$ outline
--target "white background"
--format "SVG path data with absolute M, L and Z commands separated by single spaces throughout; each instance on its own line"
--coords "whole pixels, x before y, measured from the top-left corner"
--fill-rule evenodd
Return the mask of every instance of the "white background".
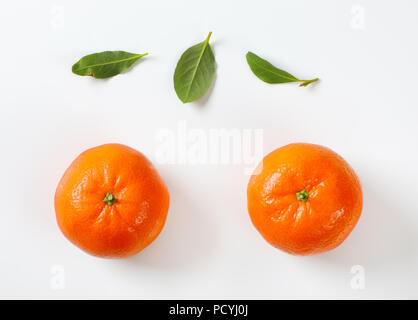
M 414 1 L 333 1 L 214 0 L 138 1 L 47 1 L 1 1 L 0 8 L 1 49 L 0 86 L 1 128 L 0 190 L 1 206 L 0 239 L 0 298 L 133 298 L 137 299 L 196 298 L 278 299 L 283 298 L 418 298 L 418 220 L 417 209 L 418 187 L 417 109 L 418 46 L 416 41 L 418 3 Z M 279 251 L 268 245 L 252 227 L 246 208 L 246 187 L 248 180 L 241 165 L 202 165 L 166 164 L 156 163 L 157 135 L 162 129 L 176 131 L 180 121 L 185 121 L 189 129 L 264 129 L 264 154 L 291 142 L 309 142 L 325 145 L 342 155 L 354 168 L 363 182 L 364 210 L 358 225 L 346 241 L 334 251 L 313 257 L 295 257 Z M 108 142 L 120 142 L 140 150 L 152 160 L 170 189 L 171 203 L 166 226 L 156 241 L 137 256 L 124 260 L 105 260 L 89 256 L 71 244 L 62 236 L 55 222 L 53 196 L 59 179 L 72 160 L 85 149 Z M 172 77 L 177 60 L 186 48 L 203 40 L 213 30 L 211 42 L 217 60 L 217 73 L 213 88 L 200 102 L 184 105 L 178 100 L 173 88 Z M 127 73 L 108 80 L 97 80 L 72 74 L 71 67 L 82 55 L 106 50 L 123 50 L 150 54 Z M 258 80 L 248 68 L 244 56 L 249 49 L 301 78 L 321 77 L 321 82 L 307 88 L 299 88 L 296 84 L 268 85 Z M 361 265 L 365 272 L 365 289 L 357 290 L 350 285 L 354 275 L 350 272 L 353 265 Z M 54 286 L 56 269 L 66 279 L 63 287 Z

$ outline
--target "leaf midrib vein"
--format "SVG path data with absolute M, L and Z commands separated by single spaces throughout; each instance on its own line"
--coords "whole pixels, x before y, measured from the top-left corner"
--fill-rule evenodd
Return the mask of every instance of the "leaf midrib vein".
M 137 59 L 138 59 L 144 56 L 144 54 L 140 54 L 132 57 L 119 60 L 107 62 L 105 63 L 96 64 L 87 66 L 82 68 L 76 69 L 79 70 L 84 70 L 90 68 L 99 66 L 103 66 L 113 64 L 115 64 L 132 60 Z
M 290 78 L 278 73 L 276 73 L 266 68 L 260 64 L 256 61 L 254 61 L 255 64 L 262 69 L 277 76 L 284 78 L 293 82 L 297 82 L 302 81 L 296 78 Z M 277 68 L 273 66 L 273 67 L 277 69 Z
M 197 70 L 199 66 L 202 59 L 203 55 L 204 54 L 209 43 L 209 36 L 205 41 L 203 45 L 203 48 L 198 60 L 198 61 L 195 68 L 194 69 L 191 81 L 186 94 L 186 98 L 188 101 L 189 97 L 190 91 L 193 83 L 195 79 L 197 72 Z

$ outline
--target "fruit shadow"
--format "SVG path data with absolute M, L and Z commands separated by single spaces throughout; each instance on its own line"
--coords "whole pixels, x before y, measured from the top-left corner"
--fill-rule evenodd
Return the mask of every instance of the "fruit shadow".
M 312 263 L 340 265 L 350 268 L 354 265 L 360 265 L 378 270 L 380 269 L 391 270 L 397 266 L 410 266 L 415 261 L 414 258 L 417 252 L 418 237 L 415 231 L 411 228 L 414 224 L 409 221 L 409 212 L 405 212 L 405 206 L 401 203 L 402 199 L 391 196 L 390 192 L 385 188 L 386 183 L 378 183 L 379 178 L 370 176 L 362 176 L 364 201 L 362 215 L 353 231 L 342 245 L 331 251 L 312 257 Z
M 202 205 L 196 201 L 191 193 L 183 190 L 178 182 L 178 177 L 170 177 L 170 168 L 163 170 L 159 169 L 168 186 L 170 194 L 170 208 L 167 217 L 166 223 L 161 233 L 154 242 L 138 254 L 126 260 L 126 263 L 151 269 L 182 270 L 196 268 L 196 265 L 202 265 L 211 257 L 216 240 L 216 230 L 207 217 L 208 213 Z

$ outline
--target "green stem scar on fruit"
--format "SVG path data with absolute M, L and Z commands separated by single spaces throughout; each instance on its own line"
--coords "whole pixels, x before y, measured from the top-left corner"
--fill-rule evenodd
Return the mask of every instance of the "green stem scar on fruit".
M 115 197 L 113 196 L 114 195 L 108 192 L 105 197 L 103 201 L 104 202 L 110 206 L 116 202 L 117 201 Z
M 296 193 L 296 199 L 299 201 L 307 202 L 305 201 L 307 201 L 309 196 L 308 192 L 304 189 L 305 190 L 302 190 Z

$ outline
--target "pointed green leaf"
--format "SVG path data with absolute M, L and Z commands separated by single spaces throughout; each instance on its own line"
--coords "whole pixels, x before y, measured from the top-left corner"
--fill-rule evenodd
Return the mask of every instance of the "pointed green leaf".
M 200 99 L 210 87 L 214 78 L 216 66 L 214 55 L 209 44 L 211 34 L 210 32 L 206 40 L 198 44 L 191 47 L 184 52 L 177 64 L 174 75 L 174 84 L 175 90 L 180 100 L 184 103 L 191 102 Z
M 106 51 L 104 52 L 92 54 L 85 56 L 79 61 L 73 65 L 72 72 L 81 76 L 91 76 L 100 79 L 112 77 L 121 73 L 131 67 L 134 63 L 147 54 L 136 54 L 123 51 Z
M 280 83 L 301 82 L 300 86 L 306 86 L 320 79 L 316 78 L 311 80 L 301 80 L 297 78 L 289 73 L 283 70 L 279 69 L 274 66 L 269 62 L 263 59 L 251 52 L 248 52 L 246 56 L 247 61 L 253 73 L 260 79 L 265 82 L 273 84 Z

